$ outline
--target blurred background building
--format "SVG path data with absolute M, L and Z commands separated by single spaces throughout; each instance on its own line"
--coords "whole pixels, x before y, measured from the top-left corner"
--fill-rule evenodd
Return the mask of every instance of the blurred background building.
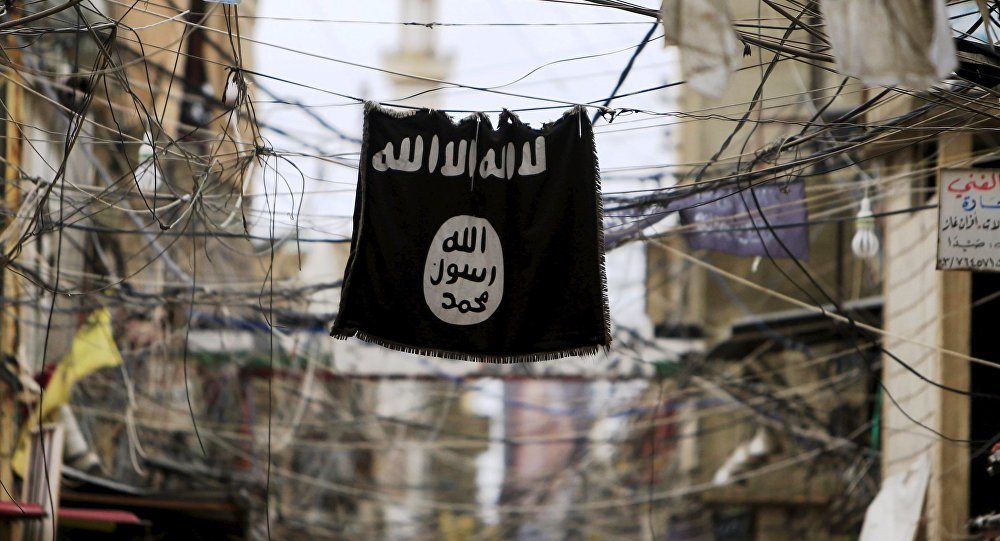
M 0 394 L 0 539 L 189 539 L 850 540 L 859 538 L 867 509 L 887 480 L 928 462 L 927 491 L 914 512 L 918 539 L 976 538 L 965 523 L 1000 506 L 985 464 L 1000 428 L 992 418 L 997 358 L 990 329 L 998 284 L 990 272 L 936 271 L 938 168 L 995 166 L 997 55 L 984 43 L 996 39 L 995 5 L 947 1 L 960 66 L 931 89 L 868 85 L 837 70 L 820 1 L 728 2 L 737 65 L 720 96 L 710 97 L 681 82 L 685 47 L 663 48 L 658 2 L 489 2 L 405 0 L 379 7 L 321 2 L 88 1 L 9 4 L 2 15 L 3 249 Z M 348 254 L 364 101 L 444 109 L 455 116 L 510 109 L 536 125 L 581 102 L 592 108 L 603 180 L 614 347 L 595 357 L 496 366 L 428 358 L 328 337 Z M 713 224 L 687 222 L 674 213 L 690 194 L 726 188 L 742 202 L 741 222 L 721 223 L 715 234 L 754 240 L 776 232 L 761 216 L 780 217 L 788 208 L 755 208 L 754 193 L 803 185 L 804 222 L 780 226 L 805 230 L 809 257 L 793 258 L 783 249 L 742 256 L 691 247 L 692 235 Z

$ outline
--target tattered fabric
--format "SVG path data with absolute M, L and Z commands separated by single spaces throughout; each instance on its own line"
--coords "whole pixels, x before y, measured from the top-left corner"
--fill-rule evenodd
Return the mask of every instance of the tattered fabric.
M 691 248 L 713 250 L 743 256 L 793 257 L 805 261 L 809 257 L 808 212 L 805 202 L 805 185 L 800 179 L 787 183 L 771 183 L 750 188 L 729 187 L 702 191 L 682 199 L 675 204 L 680 210 L 681 224 L 691 227 L 686 236 Z
M 866 84 L 876 86 L 901 86 L 918 90 L 924 90 L 944 79 L 958 66 L 948 10 L 944 0 L 827 0 L 821 4 L 831 48 L 835 56 L 839 72 L 859 78 Z
M 506 111 L 495 130 L 486 115 L 473 115 L 457 123 L 441 111 L 423 110 L 401 115 L 370 104 L 366 109 L 365 132 L 359 174 L 351 252 L 346 269 L 340 309 L 331 334 L 339 338 L 355 337 L 397 350 L 442 357 L 493 362 L 520 362 L 594 353 L 610 345 L 599 180 L 592 128 L 582 107 L 571 110 L 557 121 L 534 130 Z

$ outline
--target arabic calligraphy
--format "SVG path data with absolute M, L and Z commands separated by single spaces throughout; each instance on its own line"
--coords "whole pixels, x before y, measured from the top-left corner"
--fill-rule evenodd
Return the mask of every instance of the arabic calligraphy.
M 422 136 L 416 136 L 413 150 L 411 153 L 411 141 L 409 137 L 403 139 L 400 145 L 399 154 L 394 153 L 394 147 L 392 142 L 388 142 L 383 150 L 376 152 L 372 160 L 373 167 L 379 171 L 385 171 L 389 169 L 398 171 L 411 172 L 417 171 L 421 168 L 423 157 L 423 140 Z
M 1000 205 L 1000 170 L 973 169 L 969 170 L 942 170 L 939 182 L 939 209 L 937 269 L 985 270 L 1000 271 L 1000 260 L 994 257 L 996 248 L 1000 246 Z
M 482 231 L 481 236 L 482 245 L 480 251 L 485 252 L 486 231 L 485 227 L 477 228 L 471 228 L 471 241 L 470 238 L 470 228 L 467 227 L 463 229 L 463 239 L 461 244 L 458 243 L 458 231 L 455 231 L 453 235 L 445 240 L 443 244 L 443 249 L 445 252 L 460 251 L 471 253 L 476 250 L 476 237 L 478 229 Z
M 966 250 L 970 249 L 981 248 L 987 245 L 986 241 L 980 239 L 974 241 L 970 240 L 962 242 L 959 236 L 952 236 L 947 238 L 949 246 Z
M 454 325 L 470 325 L 485 321 L 494 313 L 502 300 L 504 271 L 503 252 L 499 237 L 487 219 L 461 214 L 446 220 L 431 241 L 424 269 L 424 295 L 428 308 L 441 320 Z
M 948 192 L 956 194 L 961 194 L 966 193 L 972 190 L 985 191 L 990 191 L 997 187 L 998 183 L 997 173 L 988 174 L 980 172 L 969 173 L 966 179 L 965 175 L 955 178 L 948 183 L 947 188 Z
M 474 299 L 477 304 L 476 308 L 472 306 L 470 300 L 463 300 L 457 303 L 454 295 L 450 293 L 443 293 L 442 296 L 450 303 L 442 303 L 442 307 L 445 309 L 453 309 L 457 308 L 459 312 L 464 314 L 470 312 L 480 313 L 486 311 L 486 301 L 488 301 L 488 292 L 484 291 L 480 296 Z
M 474 282 L 482 282 L 486 280 L 487 271 L 486 267 L 482 268 L 482 274 L 478 274 L 475 269 L 470 270 L 468 263 L 460 271 L 457 264 L 452 263 L 447 265 L 447 269 L 448 279 L 445 283 L 450 285 L 456 283 L 460 278 Z M 430 281 L 432 285 L 438 285 L 442 282 L 445 265 L 443 259 L 440 259 L 438 267 L 438 273 L 437 277 L 431 277 Z M 488 285 L 494 285 L 497 274 L 497 269 L 494 265 L 489 271 L 490 279 Z
M 475 140 L 441 141 L 438 135 L 431 136 L 425 156 L 424 136 L 404 137 L 397 146 L 392 142 L 387 142 L 383 148 L 374 152 L 371 158 L 371 165 L 378 172 L 394 171 L 405 172 L 426 171 L 432 173 L 439 170 L 441 175 L 451 177 L 476 174 L 483 179 L 493 177 L 510 180 L 517 176 L 526 177 L 546 172 L 546 148 L 544 136 L 536 136 L 533 141 L 524 141 L 521 145 L 511 141 L 497 149 L 489 148 L 480 160 L 477 155 Z

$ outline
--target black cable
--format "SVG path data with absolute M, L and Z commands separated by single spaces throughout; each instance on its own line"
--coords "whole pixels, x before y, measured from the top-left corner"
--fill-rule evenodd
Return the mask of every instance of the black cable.
M 192 316 L 195 304 L 194 299 L 197 280 L 197 258 L 196 253 L 197 241 L 192 239 L 191 250 L 192 274 L 191 276 L 192 280 L 191 297 L 189 303 L 188 315 L 185 327 L 185 336 L 182 357 L 183 373 L 185 396 L 189 413 L 196 438 L 203 455 L 207 460 L 208 454 L 198 428 L 196 416 L 191 398 L 189 383 L 188 369 L 189 359 L 190 335 L 192 324 Z
M 77 6 L 82 0 L 69 0 L 64 3 L 45 10 L 0 23 L 0 31 L 2 31 L 47 17 Z
M 607 107 L 621 88 L 632 69 L 636 60 L 652 37 L 659 24 L 659 20 L 656 20 L 640 42 L 623 69 L 611 94 L 601 105 L 602 109 Z M 598 109 L 594 114 L 591 123 L 596 123 L 601 114 L 602 110 Z
M 46 201 L 57 182 L 60 184 L 59 199 L 60 216 L 63 212 L 65 197 L 65 177 L 71 153 L 83 128 L 85 118 L 92 102 L 93 92 L 80 106 L 78 110 L 67 119 L 65 140 L 63 146 L 63 156 L 52 182 L 48 187 L 42 201 Z M 44 419 L 44 388 L 39 388 L 38 417 L 39 442 L 46 483 L 46 490 L 50 509 L 57 509 L 51 489 L 50 467 L 45 447 L 43 427 Z M 41 354 L 41 373 L 45 372 L 54 311 L 58 296 L 53 294 L 49 307 Z M 55 272 L 55 288 L 58 290 L 62 274 L 61 268 L 63 241 L 63 233 L 61 229 L 56 235 Z M 94 69 L 107 67 L 103 59 L 98 58 Z M 20 250 L 20 242 L 7 253 L 12 254 Z M 98 75 L 93 75 L 90 80 L 91 89 L 96 82 Z M 11 260 L 6 258 L 0 270 L 10 265 Z M 56 528 L 52 529 L 52 540 L 56 540 Z M 115 35 L 113 31 L 108 41 L 113 41 Z M 72 0 L 65 7 L 71 7 L 75 5 Z

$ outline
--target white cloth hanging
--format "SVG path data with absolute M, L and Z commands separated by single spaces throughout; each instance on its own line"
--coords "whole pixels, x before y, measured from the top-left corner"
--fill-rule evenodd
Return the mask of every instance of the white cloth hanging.
M 923 504 L 929 481 L 931 466 L 929 457 L 924 453 L 910 465 L 906 471 L 891 475 L 883 480 L 881 489 L 867 509 L 859 541 L 910 541 L 914 539 L 923 509 Z
M 860 79 L 868 85 L 897 86 L 923 90 L 947 77 L 958 66 L 945 0 L 824 0 L 820 6 L 826 23 L 826 31 L 840 72 Z
M 682 75 L 689 85 L 702 94 L 713 97 L 719 97 L 726 88 L 731 73 L 737 69 L 742 48 L 733 28 L 725 0 L 662 0 L 660 17 L 665 33 L 665 46 L 677 45 L 680 50 Z

